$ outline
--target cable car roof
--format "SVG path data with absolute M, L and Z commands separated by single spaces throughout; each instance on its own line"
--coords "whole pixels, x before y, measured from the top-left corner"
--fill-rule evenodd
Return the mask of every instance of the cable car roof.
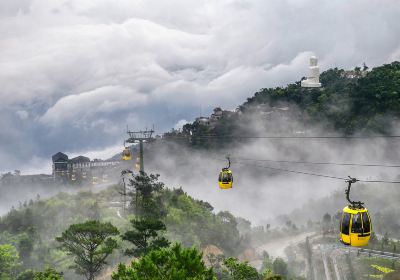
M 343 212 L 349 213 L 352 214 L 356 214 L 362 212 L 368 212 L 367 208 L 351 208 L 348 206 L 347 206 L 343 208 Z

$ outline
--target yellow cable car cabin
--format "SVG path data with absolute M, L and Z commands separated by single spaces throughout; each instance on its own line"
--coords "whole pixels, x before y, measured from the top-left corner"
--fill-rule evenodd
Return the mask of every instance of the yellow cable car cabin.
M 132 160 L 132 158 L 131 151 L 129 147 L 125 147 L 122 153 L 122 160 L 127 161 Z
M 228 189 L 232 188 L 233 182 L 233 177 L 232 172 L 231 170 L 227 168 L 223 168 L 220 173 L 219 176 L 218 183 L 219 181 L 219 188 L 222 189 Z
M 341 221 L 340 234 L 340 240 L 343 244 L 358 247 L 369 245 L 368 244 L 372 231 L 372 225 L 370 217 L 366 208 L 354 208 L 350 206 L 346 206 L 343 210 Z
M 360 201 L 352 201 L 350 198 L 350 193 L 351 185 L 357 182 L 358 180 L 349 176 L 349 180 L 345 180 L 348 184 L 348 188 L 345 192 L 347 201 L 351 204 L 343 208 L 343 210 L 340 227 L 340 240 L 343 244 L 356 247 L 360 247 L 368 245 L 369 240 L 372 232 L 372 223 L 367 209 L 363 205 L 364 203 Z

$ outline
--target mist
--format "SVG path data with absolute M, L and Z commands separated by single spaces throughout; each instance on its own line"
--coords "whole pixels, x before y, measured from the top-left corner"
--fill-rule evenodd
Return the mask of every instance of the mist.
M 227 210 L 238 216 L 246 218 L 255 224 L 278 223 L 276 217 L 290 213 L 308 203 L 331 195 L 337 192 L 342 193 L 340 202 L 328 209 L 322 204 L 320 209 L 313 209 L 314 213 L 302 218 L 300 222 L 305 222 L 310 218 L 318 219 L 328 211 L 336 212 L 348 204 L 343 193 L 348 184 L 343 180 L 349 176 L 362 180 L 395 180 L 399 178 L 398 168 L 322 165 L 280 163 L 246 160 L 247 159 L 345 163 L 376 164 L 398 164 L 400 143 L 394 139 L 381 138 L 363 139 L 244 139 L 224 145 L 216 151 L 189 149 L 184 146 L 165 141 L 149 145 L 146 152 L 149 156 L 145 167 L 147 172 L 160 173 L 162 181 L 171 187 L 182 187 L 188 194 L 211 203 L 217 211 Z M 294 132 L 300 136 L 325 135 L 337 135 L 337 132 L 324 130 L 323 125 L 306 127 L 299 121 L 297 108 L 290 106 L 291 112 L 284 118 L 278 117 L 267 120 L 257 112 L 240 120 L 251 136 L 264 135 L 287 135 Z M 227 166 L 226 155 L 231 155 L 234 186 L 229 190 L 218 189 L 218 175 L 221 168 Z M 270 167 L 337 177 L 342 179 L 336 179 L 272 170 L 264 167 Z M 363 183 L 354 184 L 351 196 L 356 199 L 362 195 Z M 371 184 L 371 188 L 386 188 L 388 184 Z

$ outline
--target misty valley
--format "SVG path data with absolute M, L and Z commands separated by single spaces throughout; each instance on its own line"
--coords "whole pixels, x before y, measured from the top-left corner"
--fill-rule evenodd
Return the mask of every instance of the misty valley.
M 125 139 L 119 153 L 103 159 L 69 155 L 56 146 L 51 158 L 52 174 L 25 174 L 18 170 L 2 173 L 0 183 L 0 279 L 34 280 L 51 279 L 290 279 L 400 279 L 400 177 L 399 173 L 400 129 L 400 61 L 369 69 L 366 65 L 349 70 L 334 68 L 322 72 L 318 81 L 310 77 L 283 87 L 263 88 L 233 110 L 216 107 L 209 116 L 203 116 L 162 133 L 140 127 L 119 134 Z M 312 57 L 310 67 L 317 67 Z

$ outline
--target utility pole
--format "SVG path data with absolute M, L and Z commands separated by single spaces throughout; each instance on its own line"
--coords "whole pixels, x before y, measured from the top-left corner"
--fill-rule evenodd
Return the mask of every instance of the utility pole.
M 140 165 L 140 173 L 144 173 L 144 152 L 143 143 L 145 142 L 147 143 L 152 141 L 153 139 L 152 134 L 153 136 L 154 130 L 154 126 L 153 129 L 149 130 L 139 131 L 129 131 L 128 129 L 127 133 L 129 137 L 126 141 L 128 143 L 139 143 L 139 147 Z

